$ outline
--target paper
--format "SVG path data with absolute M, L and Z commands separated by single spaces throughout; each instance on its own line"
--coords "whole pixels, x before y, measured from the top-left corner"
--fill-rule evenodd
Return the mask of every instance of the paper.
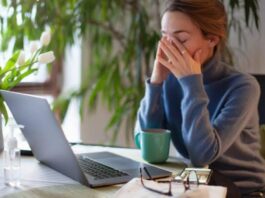
M 191 198 L 195 197 L 212 198 L 225 198 L 226 196 L 227 189 L 225 187 L 217 186 L 211 186 L 201 185 L 197 188 L 184 192 L 184 186 L 181 184 L 173 182 L 172 185 L 172 191 L 173 197 L 182 198 L 187 198 L 187 197 Z M 144 188 L 141 183 L 141 179 L 137 178 L 134 178 L 120 189 L 115 195 L 114 197 L 119 198 L 131 197 L 144 198 L 154 198 L 152 197 L 161 198 L 168 198 L 168 196 L 156 193 L 151 191 Z M 169 183 L 159 183 L 152 181 L 148 180 L 144 180 L 144 184 L 147 186 L 160 191 L 167 192 L 169 187 Z

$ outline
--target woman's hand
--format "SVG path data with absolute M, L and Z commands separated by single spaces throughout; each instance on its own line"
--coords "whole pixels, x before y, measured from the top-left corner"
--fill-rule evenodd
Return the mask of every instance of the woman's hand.
M 158 56 L 157 59 L 158 62 L 163 65 L 178 78 L 195 74 L 201 74 L 201 49 L 197 50 L 195 53 L 194 57 L 191 56 L 185 48 L 177 39 L 173 38 L 169 38 L 163 37 L 160 41 L 159 45 L 161 49 L 165 56 Z
M 161 45 L 159 42 L 156 56 L 156 60 L 155 58 L 154 66 L 150 81 L 153 84 L 161 84 L 167 77 L 170 72 L 169 71 L 167 67 L 166 67 L 158 61 L 158 58 L 161 57 L 166 58 L 165 54 L 163 53 L 161 48 L 160 45 Z

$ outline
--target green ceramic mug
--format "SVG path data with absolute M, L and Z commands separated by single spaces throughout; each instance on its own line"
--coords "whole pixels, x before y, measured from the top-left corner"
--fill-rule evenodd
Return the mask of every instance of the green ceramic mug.
M 166 161 L 168 157 L 169 153 L 170 139 L 170 131 L 165 129 L 144 129 L 144 130 L 136 132 L 135 135 L 135 143 L 137 147 L 141 149 L 141 155 L 143 159 L 150 163 L 161 163 Z

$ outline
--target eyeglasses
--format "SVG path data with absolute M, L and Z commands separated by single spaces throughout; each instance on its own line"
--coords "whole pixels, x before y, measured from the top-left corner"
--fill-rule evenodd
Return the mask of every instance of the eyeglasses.
M 183 185 L 184 189 L 184 193 L 185 192 L 188 190 L 194 189 L 198 188 L 199 183 L 198 176 L 195 170 L 189 171 L 185 177 L 183 178 L 179 177 L 175 178 L 172 177 L 168 180 L 159 180 L 157 181 L 154 179 L 153 178 L 149 172 L 146 167 L 142 167 L 144 168 L 140 168 L 141 183 L 144 188 L 150 191 L 164 195 L 171 196 L 173 196 L 172 191 L 172 183 L 175 182 L 176 182 Z M 144 170 L 149 179 L 154 181 L 158 183 L 168 183 L 169 185 L 168 190 L 167 192 L 152 188 L 146 185 L 144 182 L 143 176 L 142 169 Z

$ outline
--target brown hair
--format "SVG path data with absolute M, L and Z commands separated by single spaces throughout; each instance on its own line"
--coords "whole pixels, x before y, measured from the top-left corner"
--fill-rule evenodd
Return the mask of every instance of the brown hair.
M 226 43 L 227 35 L 227 17 L 224 6 L 219 0 L 168 0 L 165 8 L 163 13 L 168 12 L 179 11 L 184 13 L 188 15 L 192 20 L 201 30 L 204 36 L 211 35 L 215 35 L 219 37 L 220 41 L 216 47 L 217 52 L 223 52 Z

